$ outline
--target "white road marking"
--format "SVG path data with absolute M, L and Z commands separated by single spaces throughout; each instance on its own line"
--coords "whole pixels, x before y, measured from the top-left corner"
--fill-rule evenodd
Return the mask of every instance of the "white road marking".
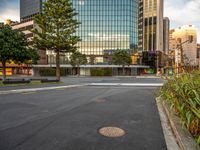
M 75 85 L 61 86 L 47 87 L 37 88 L 23 89 L 10 90 L 4 91 L 0 91 L 0 94 L 4 94 L 17 93 L 31 92 L 44 91 L 51 90 L 60 89 L 69 88 L 78 87 L 85 86 L 85 84 L 81 84 L 83 85 Z
M 87 85 L 96 86 L 129 86 L 144 87 L 159 87 L 163 86 L 163 83 L 92 83 Z
M 46 87 L 38 88 L 22 89 L 10 90 L 4 91 L 0 91 L 0 94 L 4 94 L 21 93 L 25 93 L 41 91 L 54 90 L 62 90 L 68 88 L 80 87 L 87 86 L 116 86 L 120 87 L 118 86 L 136 87 L 159 87 L 163 86 L 163 83 L 89 83 L 87 84 L 80 84 L 74 85 L 62 86 Z

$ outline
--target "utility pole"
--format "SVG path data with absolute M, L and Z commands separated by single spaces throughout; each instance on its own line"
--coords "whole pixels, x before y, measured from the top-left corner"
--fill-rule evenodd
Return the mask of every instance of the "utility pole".
M 180 60 L 181 58 L 180 64 L 178 61 L 177 64 L 177 73 L 179 73 L 179 69 L 180 67 L 183 72 L 182 68 L 183 69 L 184 64 L 184 60 L 183 49 L 182 45 L 185 45 L 183 44 L 190 42 L 188 43 L 192 43 L 193 42 L 193 38 L 194 38 L 191 34 L 189 37 L 188 35 L 188 40 L 187 40 L 183 42 L 182 43 L 181 38 L 179 38 L 177 39 L 179 43 L 180 44 L 178 44 L 176 49 L 179 51 L 180 51 L 180 57 L 181 55 Z
M 156 51 L 156 72 L 158 76 L 159 68 L 159 51 Z

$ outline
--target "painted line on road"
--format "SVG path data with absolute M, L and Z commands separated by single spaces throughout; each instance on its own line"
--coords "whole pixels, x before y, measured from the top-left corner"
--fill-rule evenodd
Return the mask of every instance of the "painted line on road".
M 120 87 L 118 86 L 133 87 L 159 87 L 163 86 L 163 83 L 90 83 L 86 84 L 80 84 L 74 85 L 62 86 L 46 87 L 38 88 L 22 89 L 10 90 L 4 91 L 0 91 L 0 95 L 2 94 L 6 94 L 23 93 L 29 93 L 33 94 L 35 92 L 40 91 L 57 90 L 62 90 L 68 88 L 80 87 L 87 86 L 116 86 Z
M 159 87 L 163 86 L 163 83 L 92 83 L 87 85 L 92 86 L 128 86 L 143 87 Z
M 27 93 L 40 91 L 55 90 L 62 89 L 71 88 L 84 86 L 87 84 L 77 84 L 79 85 L 75 85 L 61 86 L 48 87 L 38 88 L 23 89 L 10 90 L 6 91 L 0 91 L 0 95 L 3 94 L 7 94 L 22 93 Z

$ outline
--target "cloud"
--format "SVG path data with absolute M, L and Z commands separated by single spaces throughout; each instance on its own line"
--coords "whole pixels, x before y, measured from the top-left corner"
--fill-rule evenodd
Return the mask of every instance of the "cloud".
M 171 27 L 174 28 L 184 25 L 189 25 L 187 24 L 195 25 L 198 29 L 198 42 L 200 42 L 200 0 L 165 0 L 165 16 L 169 17 L 171 22 Z
M 14 21 L 19 21 L 19 0 L 1 0 L 0 7 L 0 21 L 5 21 L 6 19 L 10 19 Z

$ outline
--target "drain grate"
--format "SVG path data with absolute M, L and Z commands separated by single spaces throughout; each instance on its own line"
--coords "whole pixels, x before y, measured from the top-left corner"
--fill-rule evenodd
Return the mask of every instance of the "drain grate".
M 113 138 L 117 137 L 121 137 L 125 135 L 125 131 L 123 129 L 116 127 L 104 127 L 100 129 L 99 128 L 99 133 L 104 136 L 107 137 Z

